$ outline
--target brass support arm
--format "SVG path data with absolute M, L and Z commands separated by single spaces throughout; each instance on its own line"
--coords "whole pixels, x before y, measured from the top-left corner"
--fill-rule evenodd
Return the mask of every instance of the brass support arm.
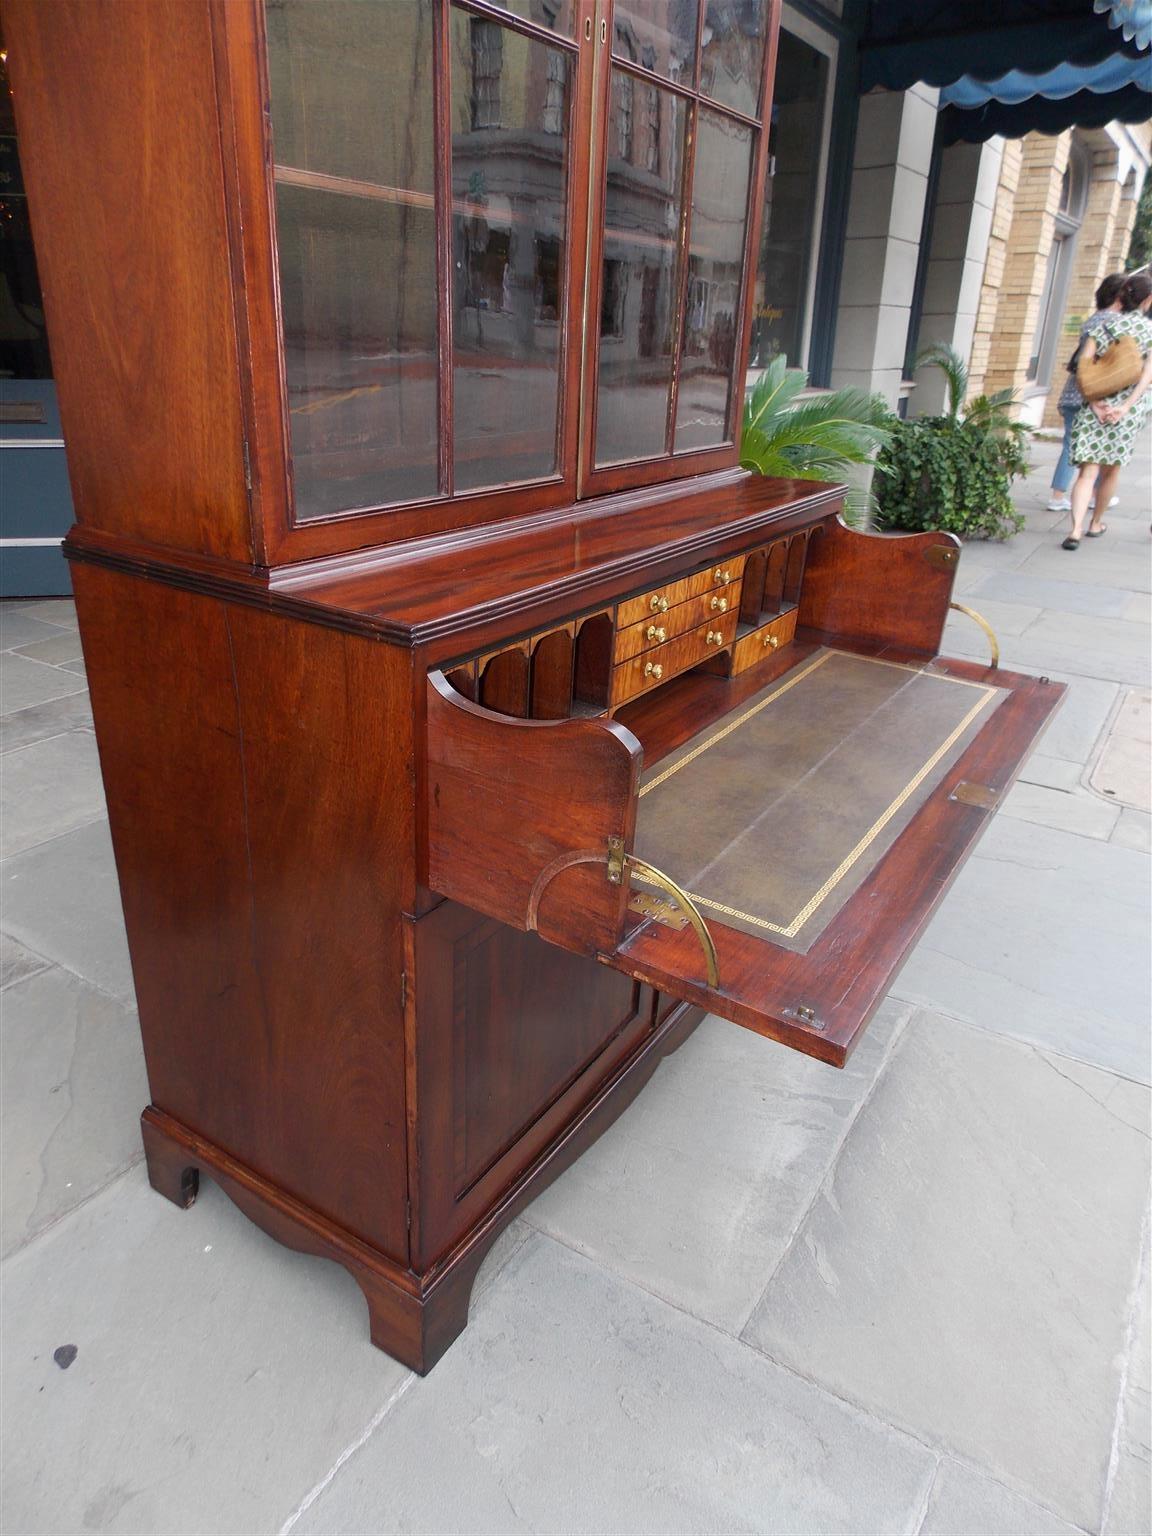
M 1000 660 L 1000 647 L 995 633 L 990 625 L 984 617 L 970 607 L 952 600 L 949 605 L 951 609 L 962 613 L 971 619 L 983 629 L 988 638 L 991 652 L 991 667 L 998 668 Z

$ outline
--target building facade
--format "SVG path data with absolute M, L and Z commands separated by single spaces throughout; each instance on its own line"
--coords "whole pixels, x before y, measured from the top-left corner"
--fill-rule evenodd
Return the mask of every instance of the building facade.
M 901 414 L 931 414 L 943 405 L 944 381 L 938 370 L 915 368 L 918 352 L 933 341 L 950 344 L 969 362 L 972 392 L 1014 389 L 1023 419 L 1034 425 L 1058 423 L 1057 400 L 1077 334 L 1101 277 L 1124 266 L 1152 150 L 1151 110 L 1140 121 L 1098 121 L 1106 97 L 1089 92 L 1053 102 L 1039 95 L 976 112 L 956 105 L 991 94 L 967 81 L 944 87 L 918 80 L 899 90 L 876 84 L 861 94 L 860 16 L 805 0 L 784 4 L 773 121 L 774 153 L 768 184 L 751 358 L 754 373 L 780 351 L 818 386 L 855 385 L 878 393 Z M 1126 119 L 1139 114 L 1152 78 L 1148 53 L 1119 62 Z M 1010 132 L 985 133 L 990 116 Z M 1087 122 L 1056 126 L 1079 112 Z
M 1124 0 L 1001 0 L 995 10 L 973 0 L 783 0 L 765 184 L 753 311 L 750 380 L 780 354 L 821 388 L 852 384 L 879 394 L 899 413 L 930 414 L 944 401 L 940 371 L 914 367 L 923 345 L 944 341 L 970 361 L 972 391 L 1013 388 L 1027 422 L 1053 424 L 1068 356 L 1101 276 L 1123 265 L 1152 151 L 1152 63 L 1141 27 L 1126 30 Z M 341 317 L 311 311 L 296 292 L 283 290 L 290 387 L 331 364 L 316 338 L 342 326 L 365 337 L 341 410 L 386 393 L 400 358 L 434 350 L 429 305 L 437 272 L 434 233 L 427 208 L 433 176 L 428 92 L 395 75 L 405 29 L 424 24 L 421 4 L 306 6 L 265 0 L 273 71 L 290 27 L 310 41 L 317 111 L 274 126 L 294 165 L 306 166 L 309 135 L 346 137 L 347 175 L 418 189 L 360 219 L 351 202 L 338 239 L 309 222 L 314 177 L 299 170 L 276 175 L 281 240 L 298 242 L 316 269 L 356 248 L 366 275 L 389 263 L 398 228 L 409 257 L 385 291 L 358 284 Z M 688 139 L 682 99 L 625 78 L 610 102 L 609 217 L 603 252 L 602 388 L 609 399 L 617 375 L 632 408 L 651 382 L 653 433 L 663 432 L 665 385 L 681 292 L 687 307 L 692 423 L 711 442 L 725 415 L 742 252 L 731 233 L 742 228 L 748 179 L 709 169 L 734 162 L 705 119 L 693 145 L 706 195 L 684 285 L 671 257 Z M 470 390 L 494 348 L 546 359 L 556 346 L 564 207 L 557 189 L 552 224 L 526 235 L 512 194 L 489 169 L 486 136 L 516 124 L 523 148 L 518 170 L 558 189 L 566 67 L 558 50 L 537 50 L 533 69 L 498 46 L 501 29 L 486 18 L 453 11 L 453 120 L 457 337 L 473 346 L 457 385 L 458 417 L 468 423 Z M 0 35 L 0 592 L 7 596 L 68 590 L 59 544 L 72 519 L 65 458 Z M 767 0 L 644 0 L 640 30 L 623 0 L 612 14 L 623 52 L 679 80 L 684 46 L 702 17 L 721 65 L 736 65 Z M 412 458 L 413 495 L 420 495 L 433 413 L 430 394 L 385 442 L 377 412 L 366 410 L 362 439 L 396 466 Z M 358 69 L 333 82 L 323 77 L 325 31 L 359 27 Z M 381 103 L 389 124 L 372 154 L 346 127 L 365 98 Z M 525 428 L 550 416 L 539 390 L 508 389 L 502 409 Z M 486 421 L 476 420 L 476 484 L 494 472 L 482 453 Z M 313 448 L 325 449 L 329 414 L 308 420 Z M 533 0 L 543 18 L 557 15 L 557 0 Z

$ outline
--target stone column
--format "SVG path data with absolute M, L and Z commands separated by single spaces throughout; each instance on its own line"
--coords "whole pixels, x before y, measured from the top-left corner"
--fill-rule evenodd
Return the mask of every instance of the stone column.
M 943 150 L 933 221 L 919 338 L 921 349 L 934 342 L 951 344 L 966 361 L 972 354 L 1002 166 L 1005 141 L 997 137 L 982 144 L 957 143 Z M 946 402 L 946 382 L 938 368 L 925 368 L 916 372 L 916 390 L 910 401 L 910 415 L 940 414 Z
M 939 95 L 937 89 L 920 84 L 903 93 L 875 90 L 861 99 L 853 170 L 831 382 L 834 387 L 853 385 L 882 394 L 893 408 L 899 398 Z

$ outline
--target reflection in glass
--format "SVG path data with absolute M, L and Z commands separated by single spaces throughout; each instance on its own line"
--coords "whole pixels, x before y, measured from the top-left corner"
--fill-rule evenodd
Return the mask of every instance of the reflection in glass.
M 575 0 L 494 0 L 501 9 L 567 37 L 572 37 L 575 6 Z
M 699 15 L 698 0 L 617 0 L 614 15 L 613 55 L 617 58 L 629 61 L 690 89 L 694 84 L 696 39 Z
M 700 90 L 709 98 L 750 116 L 757 116 L 765 41 L 767 0 L 708 0 L 702 42 Z
M 802 350 L 813 258 L 813 238 L 822 190 L 820 171 L 822 131 L 829 80 L 828 56 L 784 29 L 780 30 L 768 159 L 776 174 L 764 180 L 765 201 L 755 282 L 750 368 L 764 369 L 778 353 L 784 355 L 790 367 L 806 366 Z
M 437 324 L 431 63 L 432 0 L 266 0 L 273 133 L 280 284 L 297 518 L 308 519 L 350 509 L 437 494 L 436 405 Z
M 566 54 L 487 19 L 452 10 L 452 168 L 454 461 L 457 490 L 542 477 L 557 470 L 557 427 L 567 253 L 565 218 L 569 68 Z
M 0 48 L 0 379 L 51 380 L 52 368 L 41 291 L 20 161 L 6 55 Z
M 746 125 L 700 108 L 694 166 L 687 294 L 677 397 L 675 451 L 700 448 L 729 441 L 728 407 L 738 339 L 741 279 L 745 243 L 753 143 L 752 131 Z
M 677 245 L 680 226 L 686 111 L 682 98 L 628 76 L 634 90 L 630 99 L 618 86 L 624 72 L 614 68 L 604 231 L 595 447 L 597 465 L 662 454 L 666 451 L 668 410 L 673 366 L 673 330 L 677 299 Z M 624 102 L 631 100 L 631 129 L 624 133 L 622 121 Z M 618 152 L 623 143 L 629 148 L 627 158 Z

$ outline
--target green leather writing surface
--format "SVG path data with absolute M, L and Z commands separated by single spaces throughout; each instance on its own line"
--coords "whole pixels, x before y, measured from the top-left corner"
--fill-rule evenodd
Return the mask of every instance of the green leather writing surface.
M 662 870 L 691 894 L 708 920 L 731 926 L 804 953 L 899 835 L 1003 699 L 1003 690 L 900 664 L 824 648 L 722 721 L 713 724 L 644 778 L 635 845 L 638 856 Z

